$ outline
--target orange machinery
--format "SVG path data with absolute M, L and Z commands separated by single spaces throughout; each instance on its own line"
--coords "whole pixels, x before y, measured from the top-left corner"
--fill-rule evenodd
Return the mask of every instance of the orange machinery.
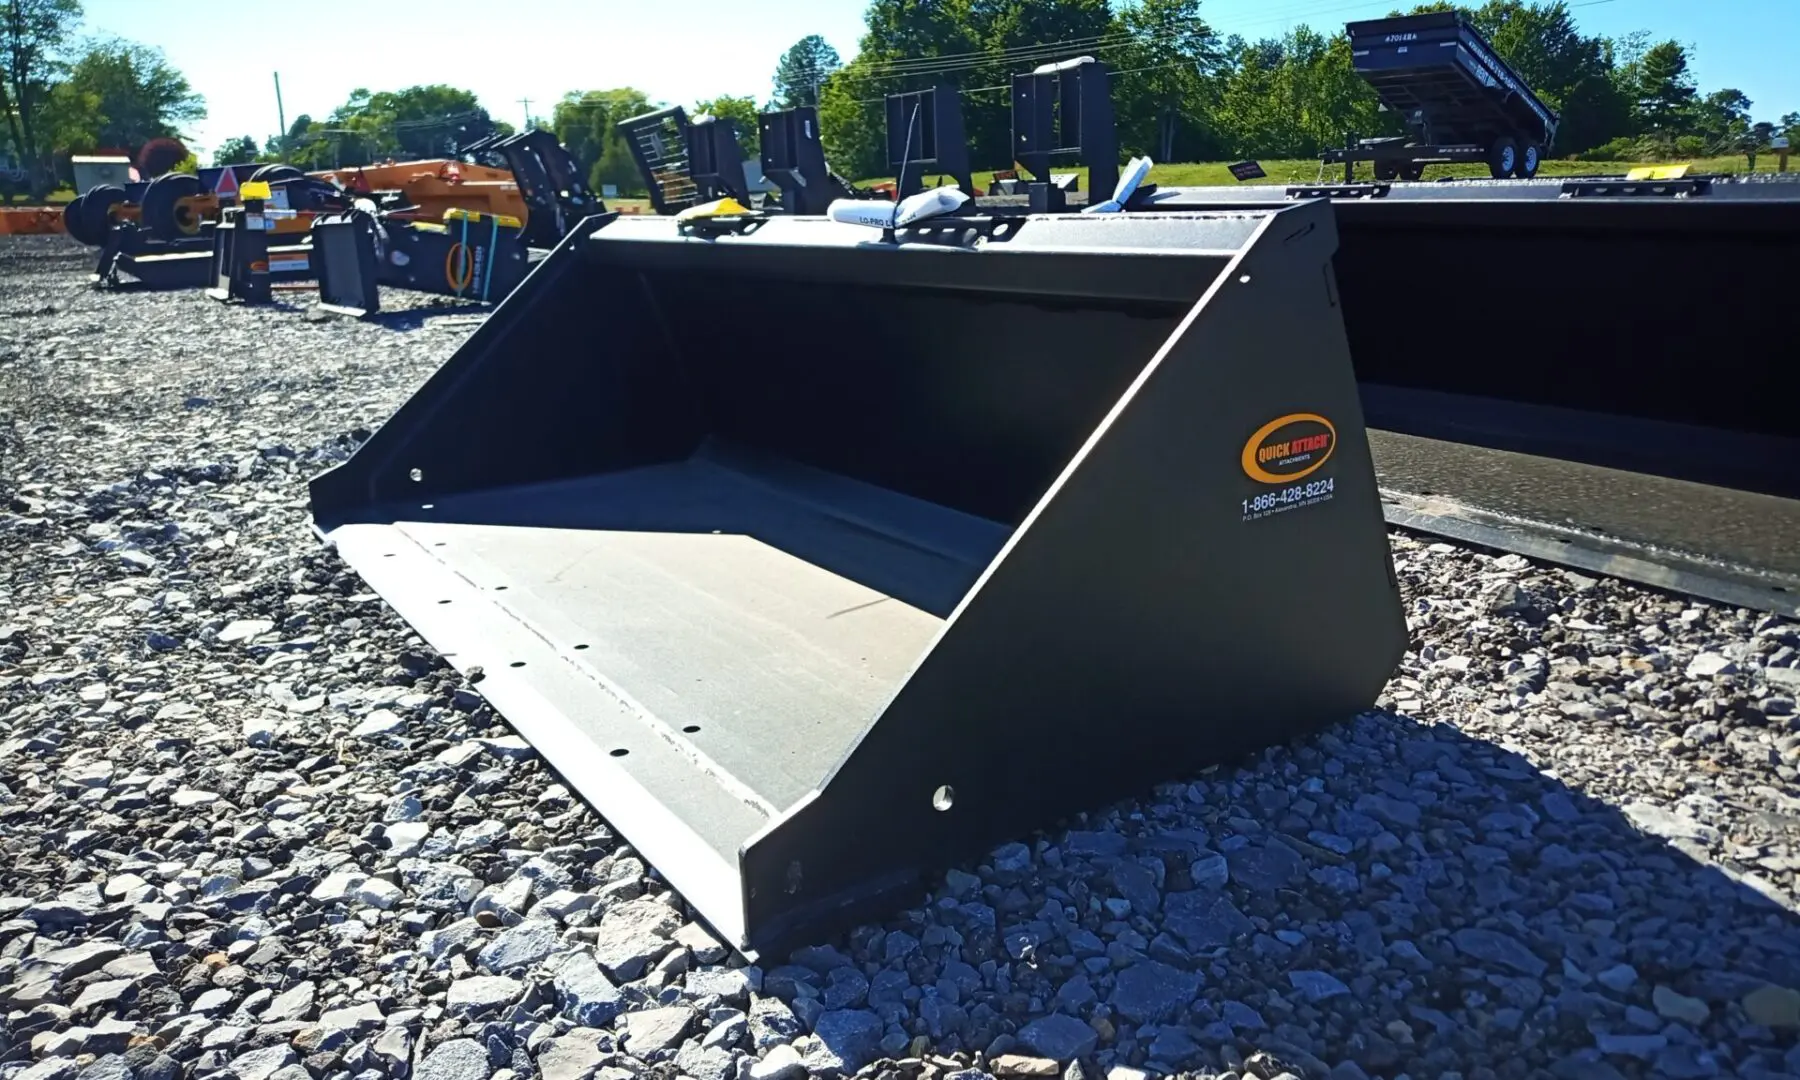
M 381 191 L 398 191 L 403 201 L 418 208 L 415 216 L 422 221 L 440 221 L 448 210 L 464 210 L 528 221 L 529 207 L 511 170 L 446 159 L 426 159 L 311 172 L 309 176 L 334 182 L 352 194 L 372 196 Z
M 12 208 L 0 208 L 0 235 L 40 235 L 61 233 L 65 231 L 62 210 L 51 207 L 34 207 Z

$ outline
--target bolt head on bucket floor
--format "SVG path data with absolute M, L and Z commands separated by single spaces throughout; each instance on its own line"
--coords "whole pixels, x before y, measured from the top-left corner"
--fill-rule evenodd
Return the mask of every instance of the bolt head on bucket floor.
M 722 934 L 747 952 L 787 946 L 888 910 L 932 872 L 1064 816 L 1351 716 L 1371 705 L 1403 649 L 1404 623 L 1330 267 L 1336 232 L 1326 204 L 1240 212 L 937 220 L 896 235 L 821 219 L 770 218 L 723 235 L 655 217 L 592 221 L 569 236 L 350 461 L 312 482 L 315 523 L 380 594 L 461 670 L 482 669 L 481 691 Z

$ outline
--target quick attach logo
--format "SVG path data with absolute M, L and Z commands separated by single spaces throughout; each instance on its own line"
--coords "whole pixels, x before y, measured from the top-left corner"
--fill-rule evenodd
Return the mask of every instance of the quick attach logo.
M 1242 470 L 1254 481 L 1269 485 L 1289 484 L 1314 472 L 1326 464 L 1334 452 L 1337 438 L 1334 426 L 1324 416 L 1308 413 L 1295 413 L 1278 417 L 1259 428 L 1244 444 L 1241 459 Z

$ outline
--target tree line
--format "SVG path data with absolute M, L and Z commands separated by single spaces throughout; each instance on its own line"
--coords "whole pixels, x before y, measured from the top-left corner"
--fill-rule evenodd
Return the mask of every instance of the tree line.
M 1373 90 L 1354 72 L 1348 38 L 1341 25 L 1328 31 L 1302 25 L 1282 36 L 1256 40 L 1218 34 L 1203 17 L 1200 0 L 871 0 L 857 57 L 820 82 L 821 131 L 834 164 L 852 176 L 886 172 L 881 97 L 943 79 L 958 87 L 977 167 L 1008 166 L 1010 77 L 1046 61 L 1091 54 L 1112 67 L 1114 107 L 1123 150 L 1165 161 L 1312 157 L 1351 134 L 1361 137 L 1404 133 L 1399 116 L 1381 111 Z M 1462 9 L 1493 46 L 1562 117 L 1553 156 L 1616 160 L 1706 156 L 1745 149 L 1800 123 L 1800 113 L 1756 125 L 1747 96 L 1733 87 L 1704 92 L 1694 83 L 1689 46 L 1641 32 L 1614 39 L 1582 32 L 1565 0 L 1489 0 Z M 1391 14 L 1452 10 L 1460 6 L 1438 1 Z
M 1381 110 L 1373 91 L 1354 72 L 1346 33 L 1300 26 L 1281 36 L 1255 40 L 1217 33 L 1202 16 L 1200 0 L 869 0 L 857 55 L 847 64 L 820 35 L 803 37 L 777 59 L 768 96 L 725 95 L 693 103 L 691 111 L 735 120 L 745 157 L 757 155 L 757 114 L 768 109 L 816 105 L 828 156 L 837 172 L 855 178 L 886 175 L 883 99 L 889 94 L 943 83 L 958 91 L 976 168 L 1010 167 L 1010 76 L 1041 64 L 1086 55 L 1104 60 L 1113 71 L 1112 96 L 1122 150 L 1167 162 L 1311 157 L 1348 136 L 1401 134 L 1400 118 Z M 1800 130 L 1800 113 L 1759 109 L 1736 87 L 1702 91 L 1693 78 L 1689 45 L 1640 32 L 1613 38 L 1582 33 L 1565 0 L 1487 0 L 1464 10 L 1498 51 L 1563 118 L 1551 156 L 1606 160 L 1690 158 L 1755 149 L 1777 135 Z M 0 153 L 42 182 L 66 176 L 69 153 L 158 147 L 166 158 L 182 124 L 205 117 L 205 102 L 155 48 L 113 38 L 82 38 L 80 0 L 0 0 Z M 217 147 L 213 163 L 281 160 L 309 170 L 396 158 L 448 156 L 475 139 L 514 130 L 489 114 L 471 91 L 437 83 L 389 91 L 358 89 L 322 120 L 305 114 L 261 143 L 245 134 Z M 558 135 L 598 186 L 634 194 L 643 185 L 618 124 L 662 105 L 634 87 L 569 92 L 537 123 Z M 1411 11 L 1450 10 L 1453 4 L 1434 1 Z
M 1373 90 L 1356 74 L 1343 26 L 1325 30 L 1302 25 L 1281 36 L 1254 40 L 1215 32 L 1202 15 L 1200 0 L 870 0 L 856 57 L 846 64 L 821 36 L 804 37 L 778 58 L 770 97 L 725 96 L 695 103 L 693 110 L 737 119 L 745 154 L 755 156 L 757 112 L 801 105 L 817 105 L 827 155 L 837 172 L 857 178 L 887 175 L 884 96 L 942 83 L 957 89 L 975 168 L 1010 167 L 1010 77 L 1039 65 L 1085 55 L 1104 60 L 1113 71 L 1112 97 L 1122 150 L 1167 162 L 1312 157 L 1346 138 L 1403 134 L 1400 117 L 1381 110 Z M 1800 112 L 1752 114 L 1753 102 L 1736 87 L 1702 91 L 1693 77 L 1691 46 L 1642 31 L 1615 38 L 1583 33 L 1565 0 L 1490 0 L 1462 8 L 1491 44 L 1562 118 L 1552 156 L 1611 161 L 1691 158 L 1751 151 L 1790 131 L 1800 133 Z M 593 182 L 629 192 L 642 186 L 616 123 L 658 105 L 630 87 L 570 93 L 557 105 L 549 125 L 590 171 Z M 1436 1 L 1390 14 L 1454 10 L 1458 5 Z
M 8 177 L 7 198 L 19 190 L 42 194 L 68 173 L 68 156 L 81 152 L 150 153 L 146 162 L 160 171 L 183 163 L 185 150 L 176 139 L 180 125 L 205 117 L 205 101 L 157 49 L 116 37 L 80 34 L 83 15 L 80 0 L 0 0 L 0 163 Z

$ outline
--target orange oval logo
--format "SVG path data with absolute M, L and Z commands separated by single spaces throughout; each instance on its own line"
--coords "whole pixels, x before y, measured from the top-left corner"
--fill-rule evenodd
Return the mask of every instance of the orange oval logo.
M 1335 450 L 1336 434 L 1334 426 L 1323 416 L 1307 413 L 1295 413 L 1280 417 L 1259 428 L 1244 445 L 1241 460 L 1243 471 L 1253 480 L 1266 484 L 1287 483 L 1310 474 L 1325 464 Z

